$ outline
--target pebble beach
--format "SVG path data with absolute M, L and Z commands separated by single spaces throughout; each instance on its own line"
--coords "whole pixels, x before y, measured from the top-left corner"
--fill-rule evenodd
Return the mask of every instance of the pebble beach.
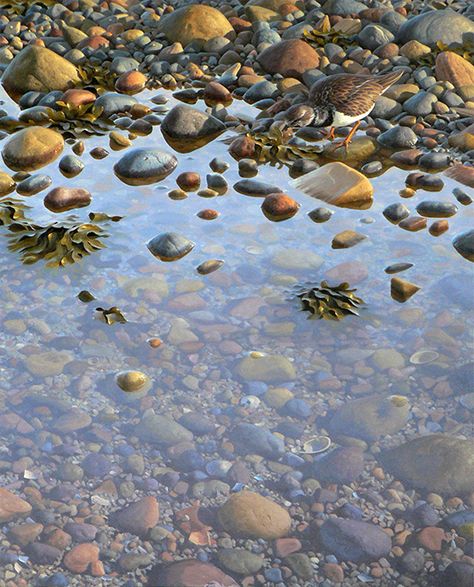
M 474 581 L 474 364 L 472 360 L 474 317 L 474 6 L 466 0 L 259 0 L 197 3 L 178 0 L 65 0 L 61 2 L 5 0 L 0 6 L 0 587 L 470 587 Z M 346 149 L 328 139 L 326 129 L 310 125 L 292 129 L 279 125 L 289 107 L 304 103 L 313 83 L 338 74 L 379 75 L 394 71 L 403 75 L 380 96 Z M 337 141 L 349 136 L 350 126 L 336 128 Z

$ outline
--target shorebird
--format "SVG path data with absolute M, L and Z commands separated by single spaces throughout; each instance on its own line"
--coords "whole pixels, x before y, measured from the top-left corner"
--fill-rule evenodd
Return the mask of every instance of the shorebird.
M 335 128 L 345 126 L 354 125 L 347 137 L 341 142 L 341 146 L 347 147 L 360 124 L 361 120 L 370 114 L 375 105 L 376 99 L 382 94 L 404 74 L 401 70 L 382 75 L 338 74 L 319 79 L 311 86 L 307 100 L 302 103 L 291 106 L 277 117 L 289 127 L 302 127 L 306 126 L 321 127 L 331 127 L 327 137 L 333 140 Z

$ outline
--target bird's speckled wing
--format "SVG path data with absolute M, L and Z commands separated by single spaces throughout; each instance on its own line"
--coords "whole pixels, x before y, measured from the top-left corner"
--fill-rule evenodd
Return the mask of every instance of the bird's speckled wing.
M 360 75 L 340 74 L 317 80 L 313 85 L 310 91 L 309 98 L 309 102 L 315 106 L 321 105 L 322 106 L 330 105 L 337 111 L 345 115 L 355 117 L 371 110 L 376 99 L 393 83 L 402 75 L 399 71 L 383 76 L 370 76 Z

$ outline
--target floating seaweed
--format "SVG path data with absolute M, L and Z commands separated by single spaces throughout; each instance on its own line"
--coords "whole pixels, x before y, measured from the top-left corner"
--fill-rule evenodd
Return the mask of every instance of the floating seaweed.
M 106 322 L 109 326 L 115 323 L 126 323 L 127 321 L 125 317 L 119 308 L 114 306 L 107 309 L 100 307 L 95 308 L 97 312 L 100 312 L 102 320 Z
M 25 210 L 29 208 L 23 201 L 15 198 L 4 198 L 0 200 L 0 226 L 9 226 L 16 223 L 25 221 Z
M 267 132 L 247 133 L 247 136 L 253 139 L 256 145 L 256 156 L 258 163 L 268 163 L 281 166 L 291 163 L 298 159 L 304 158 L 309 159 L 317 159 L 321 152 L 320 146 L 303 146 L 292 143 L 288 140 L 292 137 L 293 133 L 290 129 L 283 130 L 277 125 L 273 125 Z
M 109 235 L 102 228 L 95 224 L 81 222 L 75 215 L 63 220 L 45 226 L 31 223 L 24 219 L 9 224 L 8 228 L 12 234 L 8 235 L 10 239 L 9 250 L 20 252 L 23 264 L 32 264 L 44 259 L 47 267 L 60 267 L 80 261 L 84 257 L 106 246 L 101 241 Z
M 47 7 L 52 6 L 56 3 L 56 0 L 8 0 L 1 3 L 0 10 L 2 12 L 11 13 L 16 15 L 20 15 L 25 13 L 31 6 L 37 4 L 42 5 Z
M 350 285 L 346 282 L 341 283 L 336 286 L 330 286 L 326 281 L 322 281 L 320 286 L 314 286 L 309 289 L 305 289 L 297 294 L 302 303 L 302 309 L 311 313 L 310 318 L 316 318 L 330 320 L 340 320 L 349 315 L 359 315 L 357 309 L 365 303 L 361 298 L 357 297 L 354 293 L 357 289 L 350 289 Z

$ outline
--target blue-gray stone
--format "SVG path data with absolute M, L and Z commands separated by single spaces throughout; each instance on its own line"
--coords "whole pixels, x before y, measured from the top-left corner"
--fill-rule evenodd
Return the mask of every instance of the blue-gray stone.
M 456 251 L 465 258 L 470 261 L 474 263 L 474 228 L 463 232 L 455 236 L 453 240 L 453 245 Z
M 262 99 L 275 97 L 274 96 L 278 93 L 278 89 L 276 85 L 270 81 L 264 80 L 265 81 L 258 82 L 254 84 L 248 89 L 244 95 L 244 100 L 250 103 L 254 103 Z
M 346 15 L 356 14 L 362 11 L 367 9 L 367 6 L 361 2 L 354 0 L 327 0 L 322 7 L 322 11 L 326 14 L 333 15 Z
M 110 65 L 110 71 L 115 74 L 119 75 L 126 72 L 134 70 L 138 70 L 140 64 L 136 59 L 129 57 L 115 57 Z
M 18 183 L 16 188 L 17 192 L 21 195 L 29 196 L 34 195 L 40 192 L 50 186 L 52 182 L 52 178 L 50 176 L 43 174 L 36 174 L 32 175 Z
M 432 112 L 434 103 L 437 102 L 437 98 L 435 95 L 425 91 L 421 91 L 416 94 L 404 102 L 403 107 L 406 112 L 418 116 L 426 116 Z
M 156 236 L 147 243 L 147 247 L 153 255 L 163 261 L 172 261 L 180 259 L 189 253 L 194 248 L 195 243 L 184 237 L 174 232 L 168 232 Z
M 393 33 L 381 26 L 376 24 L 369 24 L 364 27 L 358 35 L 358 39 L 362 47 L 373 50 L 380 46 L 393 41 L 394 37 Z
M 383 146 L 398 149 L 406 148 L 407 149 L 415 146 L 417 140 L 417 136 L 411 128 L 404 126 L 395 126 L 377 136 L 377 142 Z
M 457 209 L 456 205 L 450 202 L 437 201 L 431 200 L 424 200 L 418 204 L 416 210 L 419 215 L 430 218 L 447 218 L 453 216 L 457 213 Z
M 114 171 L 121 180 L 129 185 L 147 185 L 161 180 L 168 176 L 177 166 L 177 158 L 173 155 L 160 149 L 135 148 L 126 153 L 114 166 Z
M 319 535 L 323 545 L 329 552 L 334 554 L 339 560 L 348 560 L 357 563 L 374 561 L 379 559 L 388 555 L 392 546 L 389 536 L 379 527 L 373 524 L 357 520 L 338 518 L 333 517 L 326 520 L 320 529 Z
M 254 453 L 273 458 L 276 458 L 284 454 L 284 441 L 265 428 L 248 423 L 240 423 L 232 429 L 229 436 L 231 441 L 235 443 L 241 452 L 248 454 Z
M 112 92 L 108 92 L 103 94 L 96 100 L 95 105 L 98 107 L 103 109 L 101 116 L 103 118 L 110 118 L 112 115 L 122 113 L 128 112 L 137 101 L 134 97 Z
M 400 28 L 397 37 L 398 43 L 405 43 L 411 40 L 416 40 L 428 46 L 434 47 L 438 41 L 448 45 L 463 42 L 463 33 L 474 33 L 474 23 L 466 17 L 450 9 L 427 11 L 407 20 Z

